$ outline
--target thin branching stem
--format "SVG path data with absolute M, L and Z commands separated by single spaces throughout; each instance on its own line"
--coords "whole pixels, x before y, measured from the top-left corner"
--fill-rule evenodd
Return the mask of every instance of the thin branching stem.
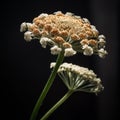
M 58 69 L 60 65 L 63 61 L 64 57 L 64 51 L 62 50 L 60 54 L 58 56 L 55 67 L 54 68 L 52 71 L 50 76 L 41 94 L 36 103 L 30 118 L 30 120 L 36 120 L 37 115 L 41 105 L 47 94 L 54 80 Z

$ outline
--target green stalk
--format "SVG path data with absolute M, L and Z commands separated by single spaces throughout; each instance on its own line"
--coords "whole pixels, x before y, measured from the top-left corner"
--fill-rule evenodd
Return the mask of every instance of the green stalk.
M 55 67 L 53 69 L 50 76 L 49 77 L 49 78 L 41 94 L 36 103 L 30 118 L 30 120 L 35 120 L 37 116 L 39 109 L 41 105 L 49 90 L 54 80 L 58 69 L 60 65 L 63 61 L 64 57 L 64 52 L 63 49 L 59 55 L 58 55 Z
M 43 117 L 39 120 L 46 120 L 54 111 L 68 99 L 74 91 L 70 90 L 56 103 Z

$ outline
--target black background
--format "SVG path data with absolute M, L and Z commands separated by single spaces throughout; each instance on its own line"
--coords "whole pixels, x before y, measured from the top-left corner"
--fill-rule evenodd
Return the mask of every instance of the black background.
M 4 53 L 5 52 L 4 48 L 7 49 L 7 54 L 1 54 L 1 66 L 5 65 L 2 69 L 2 74 L 3 78 L 1 80 L 5 82 L 5 85 L 1 84 L 3 93 L 3 101 L 2 103 L 3 107 L 2 111 L 4 112 L 3 120 L 7 118 L 13 120 L 28 120 L 35 104 L 50 74 L 50 70 L 49 66 L 51 62 L 56 60 L 56 56 L 51 55 L 49 48 L 45 49 L 42 48 L 38 41 L 33 41 L 29 43 L 25 42 L 23 35 L 19 30 L 20 28 L 20 24 L 25 21 L 28 22 L 32 22 L 33 18 L 37 16 L 41 13 L 52 13 L 60 10 L 64 13 L 67 12 L 71 12 L 82 17 L 88 18 L 92 24 L 96 26 L 100 33 L 106 35 L 106 47 L 108 54 L 105 59 L 102 59 L 97 56 L 86 57 L 81 54 L 78 54 L 72 57 L 67 58 L 63 61 L 71 62 L 94 70 L 102 80 L 103 84 L 105 88 L 103 92 L 102 92 L 97 96 L 93 94 L 84 93 L 80 92 L 74 94 L 58 109 L 50 116 L 49 120 L 86 120 L 90 119 L 95 120 L 118 120 L 119 109 L 118 106 L 119 102 L 118 97 L 119 90 L 118 67 L 119 63 L 118 52 L 119 48 L 118 31 L 118 0 L 111 1 L 107 0 L 58 0 L 31 0 L 21 1 L 17 0 L 17 1 L 4 4 L 3 7 L 6 8 L 1 10 L 3 17 L 1 17 L 2 31 L 1 47 Z M 40 110 L 39 114 L 38 119 L 55 103 L 65 94 L 67 90 L 61 80 L 57 77 L 46 98 Z

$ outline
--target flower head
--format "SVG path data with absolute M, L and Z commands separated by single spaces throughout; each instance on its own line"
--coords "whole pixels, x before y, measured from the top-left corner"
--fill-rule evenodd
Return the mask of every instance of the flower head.
M 52 14 L 48 14 L 44 13 L 41 14 L 37 17 L 33 19 L 33 23 L 28 23 L 24 22 L 21 24 L 20 31 L 22 32 L 26 31 L 28 32 L 23 35 L 26 37 L 24 37 L 26 41 L 30 41 L 33 39 L 38 39 L 43 48 L 46 48 L 47 45 L 50 45 L 50 47 L 54 48 L 54 46 L 56 46 L 62 50 L 66 51 L 65 52 L 64 56 L 70 56 L 74 55 L 78 52 L 82 53 L 89 56 L 95 54 L 99 55 L 101 57 L 105 56 L 108 53 L 103 51 L 101 56 L 100 50 L 105 48 L 105 39 L 104 35 L 99 35 L 99 33 L 95 26 L 90 24 L 89 20 L 86 18 L 82 18 L 79 16 L 77 16 L 72 13 L 68 12 L 64 14 L 60 11 L 59 11 Z M 59 54 L 59 52 L 51 52 L 51 54 Z
M 97 76 L 93 71 L 88 69 L 88 68 L 77 66 L 79 65 L 75 65 L 71 63 L 65 63 L 61 64 L 58 70 L 58 74 L 63 81 L 66 86 L 67 86 L 69 90 L 80 91 L 88 92 L 92 93 L 96 93 L 96 94 L 102 90 L 103 90 L 103 87 L 101 83 L 101 79 L 99 78 L 97 78 Z M 51 67 L 50 65 L 51 68 L 55 66 L 55 63 L 51 63 Z

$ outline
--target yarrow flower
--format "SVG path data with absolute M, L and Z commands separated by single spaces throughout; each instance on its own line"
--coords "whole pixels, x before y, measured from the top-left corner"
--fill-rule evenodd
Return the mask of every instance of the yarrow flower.
M 25 32 L 24 37 L 24 38 L 26 41 L 30 41 L 33 39 L 38 39 L 43 48 L 46 48 L 47 45 L 50 45 L 51 49 L 55 47 L 53 46 L 56 46 L 62 50 L 64 50 L 65 51 L 64 56 L 72 56 L 76 54 L 78 52 L 82 53 L 85 55 L 90 56 L 94 54 L 96 54 L 100 56 L 100 57 L 104 57 L 107 53 L 107 52 L 108 51 L 104 50 L 105 46 L 105 39 L 104 35 L 99 35 L 99 33 L 95 26 L 90 24 L 89 20 L 86 18 L 82 18 L 79 16 L 74 15 L 73 13 L 67 12 L 64 14 L 60 11 L 59 11 L 52 14 L 43 13 L 33 19 L 33 23 L 29 23 L 23 22 L 21 25 L 20 30 L 21 32 Z M 58 51 L 57 53 L 52 51 L 51 54 L 55 55 L 60 53 Z M 102 56 L 101 53 L 101 48 L 102 50 Z
M 105 49 L 106 39 L 104 35 L 100 34 L 99 33 L 95 26 L 91 24 L 89 20 L 86 18 L 81 18 L 81 17 L 70 12 L 66 12 L 65 14 L 60 11 L 58 11 L 51 14 L 43 13 L 38 16 L 34 18 L 32 23 L 27 22 L 23 22 L 20 26 L 20 32 L 24 32 L 24 39 L 28 42 L 32 41 L 33 39 L 38 40 L 42 47 L 45 48 L 49 45 L 52 56 L 53 55 L 58 55 L 56 62 L 57 63 L 53 62 L 50 64 L 50 68 L 54 68 L 53 69 L 43 90 L 35 106 L 31 115 L 30 120 L 35 120 L 39 111 L 39 109 L 43 102 L 50 88 L 53 83 L 57 73 L 61 79 L 68 89 L 68 91 L 50 110 L 39 120 L 45 120 L 63 103 L 76 91 L 80 91 L 98 94 L 100 92 L 104 89 L 103 85 L 101 83 L 101 79 L 97 77 L 97 76 L 93 71 L 93 70 L 70 63 L 62 63 L 64 59 L 64 56 L 67 57 L 75 55 L 77 53 L 81 53 L 86 56 L 97 55 L 102 58 L 103 58 L 107 55 L 107 51 Z
M 63 81 L 65 85 L 66 85 L 69 90 L 77 91 L 81 91 L 93 93 L 97 93 L 96 94 L 103 90 L 103 87 L 101 83 L 101 79 L 99 78 L 97 78 L 97 76 L 93 71 L 88 69 L 88 68 L 77 66 L 79 65 L 75 65 L 71 63 L 65 63 L 61 64 L 57 72 L 58 72 L 58 74 Z M 50 67 L 53 68 L 55 65 L 55 63 L 51 63 Z

